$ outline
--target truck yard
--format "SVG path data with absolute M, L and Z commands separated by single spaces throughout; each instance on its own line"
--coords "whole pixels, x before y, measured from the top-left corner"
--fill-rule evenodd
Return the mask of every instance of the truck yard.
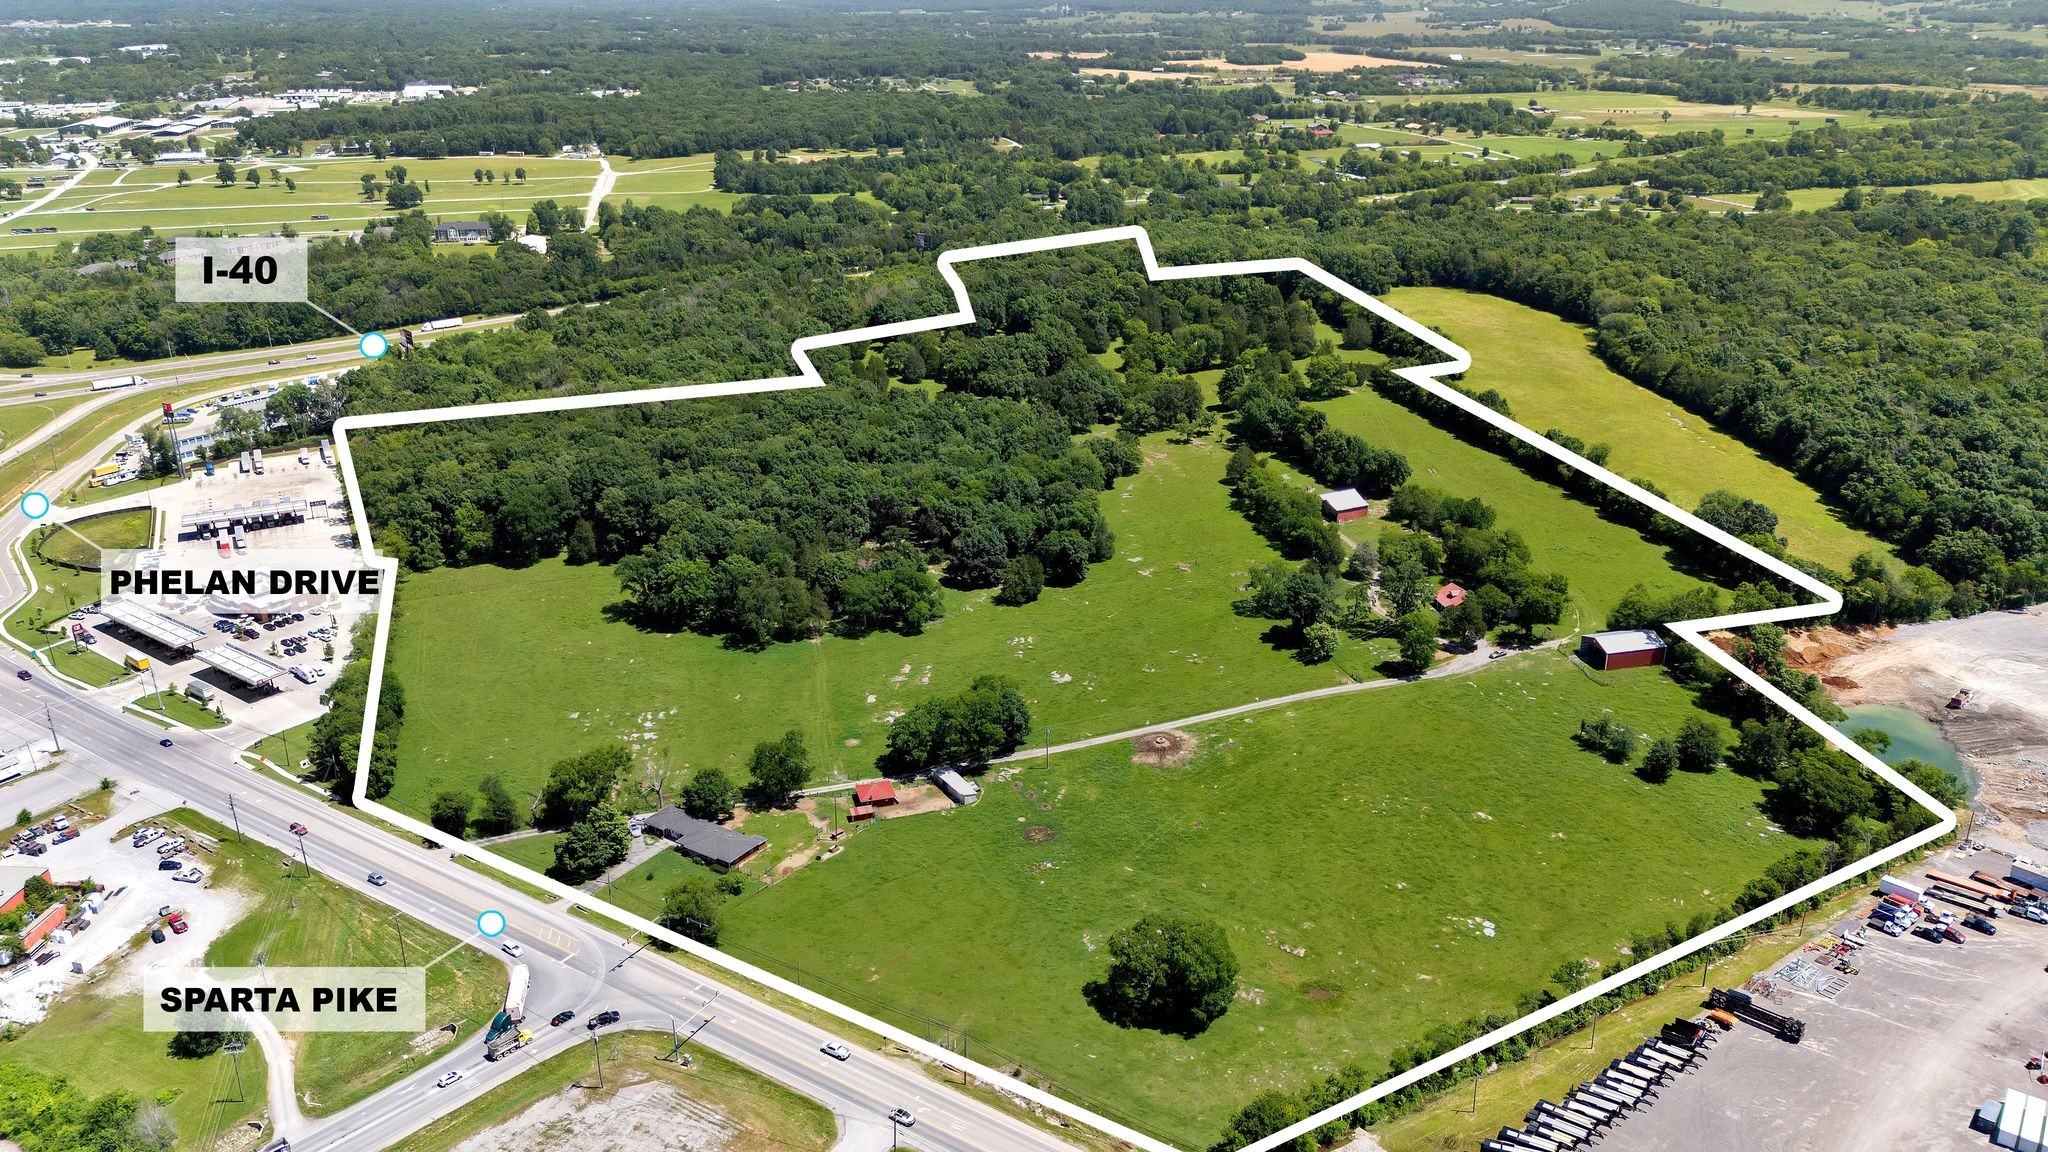
M 1941 934 L 1979 914 L 1983 901 L 1938 879 L 1985 887 L 1972 873 L 1999 878 L 2028 872 L 2004 852 L 1955 847 L 1910 870 L 1898 869 L 1886 889 L 1924 892 L 1926 915 L 1909 931 L 1893 937 L 1860 915 L 1750 984 L 1753 1012 L 1716 995 L 1738 1019 L 1702 1059 L 1655 1088 L 1657 1095 L 1597 1134 L 1603 1152 L 1656 1152 L 1695 1148 L 1788 1149 L 1973 1149 L 1991 1146 L 1987 1137 L 1969 1126 L 1978 1107 L 2012 1089 L 2042 1095 L 2040 1059 L 2048 1047 L 2048 972 L 2043 971 L 2048 929 L 1995 901 L 1994 935 L 1967 928 Z M 1798 1042 L 1763 1024 L 1772 1016 L 1793 1017 L 1804 1023 Z M 1884 900 L 1874 886 L 1858 911 L 1868 913 Z

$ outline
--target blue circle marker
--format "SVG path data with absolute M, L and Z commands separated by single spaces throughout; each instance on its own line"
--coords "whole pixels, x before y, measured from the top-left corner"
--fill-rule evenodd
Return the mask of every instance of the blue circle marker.
M 389 350 L 389 340 L 382 333 L 373 331 L 363 335 L 359 342 L 359 351 L 364 357 L 375 360 L 382 357 Z
M 486 937 L 496 937 L 500 935 L 506 930 L 507 922 L 505 915 L 500 911 L 494 909 L 481 912 L 477 919 L 478 932 Z
M 50 497 L 38 491 L 31 491 L 24 494 L 20 501 L 20 509 L 25 516 L 32 520 L 38 520 L 48 515 L 52 507 Z

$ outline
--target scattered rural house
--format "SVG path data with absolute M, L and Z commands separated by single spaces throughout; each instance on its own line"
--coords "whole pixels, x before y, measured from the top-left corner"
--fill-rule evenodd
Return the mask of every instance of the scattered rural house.
M 949 768 L 936 771 L 930 776 L 932 780 L 955 804 L 966 805 L 975 802 L 980 794 L 979 785 L 965 779 L 955 770 Z
M 1369 513 L 1369 502 L 1354 488 L 1345 488 L 1322 493 L 1320 500 L 1325 518 L 1341 523 L 1366 517 Z
M 1326 138 L 1335 134 L 1334 129 L 1320 123 L 1310 124 L 1307 130 L 1309 135 L 1316 138 Z
M 399 94 L 399 99 L 405 101 L 417 101 L 432 98 L 442 98 L 451 94 L 454 90 L 452 85 L 444 83 L 413 82 L 404 85 Z
M 669 805 L 645 818 L 643 830 L 673 842 L 683 854 L 716 866 L 735 867 L 750 859 L 767 844 L 764 838 L 732 830 L 711 822 L 690 817 L 677 806 Z
M 1264 114 L 1259 113 L 1255 113 L 1250 115 L 1249 119 L 1255 123 L 1269 123 L 1270 117 Z
M 1456 583 L 1447 583 L 1436 592 L 1434 601 L 1439 609 L 1449 609 L 1463 603 L 1468 594 L 1466 590 Z
M 1664 665 L 1667 659 L 1667 645 L 1655 632 L 1650 630 L 1621 630 L 1590 634 L 1583 638 L 1578 650 L 1578 657 L 1590 667 L 1601 671 Z
M 479 221 L 454 221 L 435 224 L 433 231 L 433 241 L 439 243 L 455 243 L 474 244 L 487 242 L 491 239 L 492 229 L 490 223 Z

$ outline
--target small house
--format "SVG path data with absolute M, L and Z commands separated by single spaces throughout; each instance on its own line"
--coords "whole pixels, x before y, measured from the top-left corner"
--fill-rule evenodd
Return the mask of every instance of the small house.
M 1582 638 L 1578 651 L 1579 658 L 1589 667 L 1603 671 L 1662 665 L 1667 661 L 1667 645 L 1653 630 L 1636 630 L 1621 630 L 1590 634 Z
M 1369 502 L 1354 488 L 1344 488 L 1322 493 L 1320 500 L 1325 518 L 1340 523 L 1363 518 L 1369 514 Z
M 489 223 L 481 221 L 454 221 L 435 224 L 433 231 L 433 241 L 439 243 L 456 243 L 473 244 L 489 242 L 493 229 Z
M 1438 610 L 1444 610 L 1458 606 L 1464 602 L 1468 594 L 1466 590 L 1456 583 L 1447 583 L 1438 590 L 1433 598 Z
M 872 808 L 893 805 L 898 801 L 892 782 L 885 780 L 858 783 L 853 788 L 856 804 Z

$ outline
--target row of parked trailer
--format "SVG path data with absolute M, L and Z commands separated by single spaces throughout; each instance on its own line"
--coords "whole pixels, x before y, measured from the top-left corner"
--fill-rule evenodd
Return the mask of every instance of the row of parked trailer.
M 1525 1116 L 1522 1128 L 1503 1127 L 1495 1138 L 1482 1142 L 1483 1152 L 1569 1152 L 1597 1141 L 1628 1113 L 1647 1107 L 1658 1095 L 1658 1089 L 1680 1073 L 1694 1071 L 1705 1057 L 1705 1049 L 1717 1036 L 1707 1025 L 1696 1021 L 1675 1019 L 1654 1038 L 1614 1061 L 1594 1079 L 1579 1084 L 1559 1102 L 1539 1101 Z

